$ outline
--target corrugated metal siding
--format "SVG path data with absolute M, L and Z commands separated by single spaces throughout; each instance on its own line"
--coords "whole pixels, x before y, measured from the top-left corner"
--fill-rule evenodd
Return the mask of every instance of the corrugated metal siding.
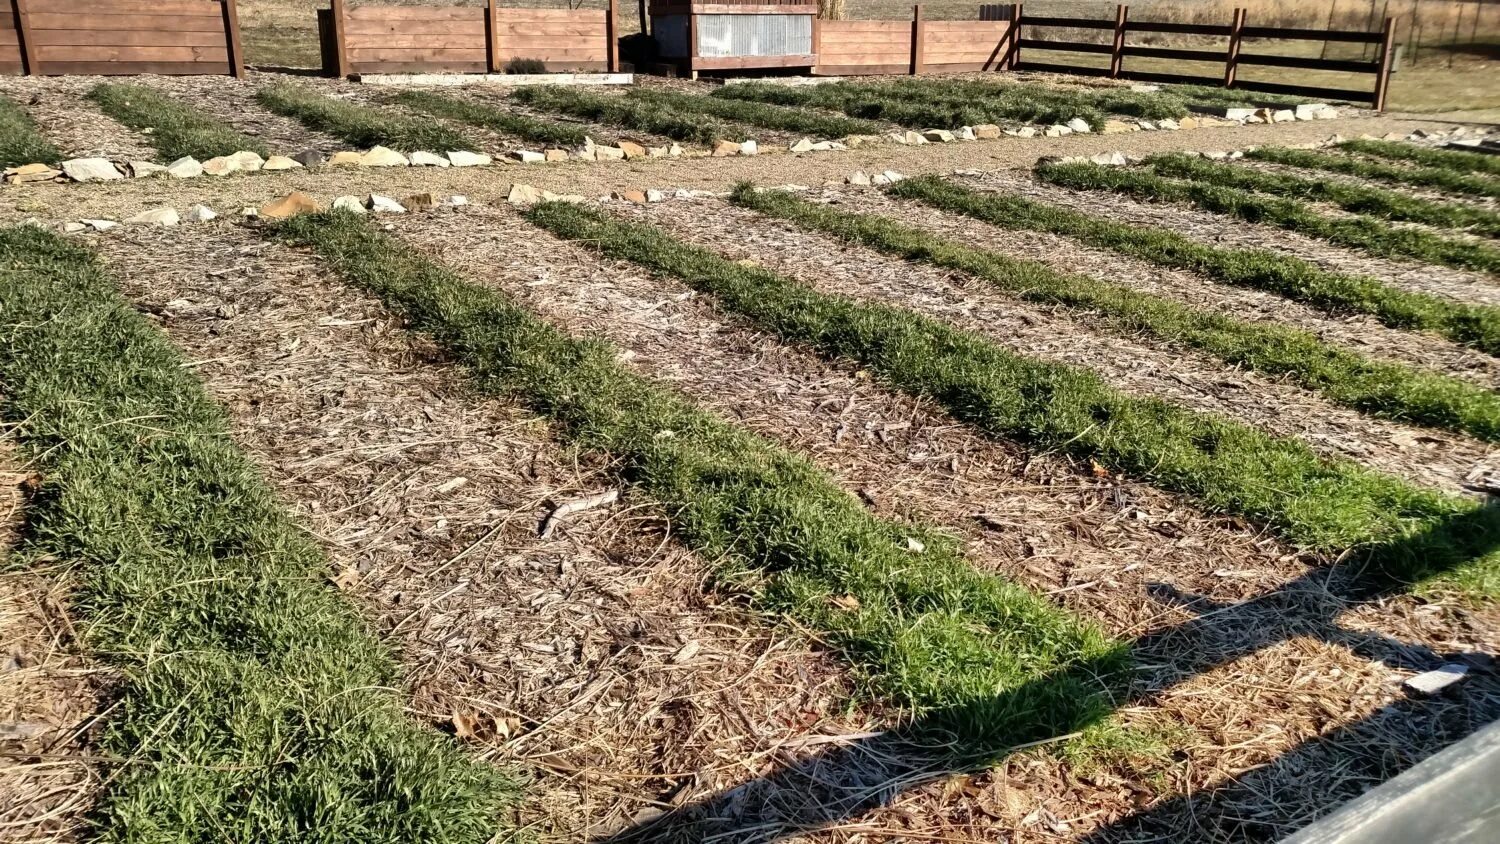
M 785 15 L 767 14 L 737 15 L 709 14 L 697 16 L 697 26 L 700 57 L 719 57 L 806 55 L 812 53 L 812 17 L 808 15 Z
M 687 15 L 672 15 L 652 17 L 652 34 L 657 44 L 659 55 L 663 58 L 683 58 L 687 56 L 688 19 Z

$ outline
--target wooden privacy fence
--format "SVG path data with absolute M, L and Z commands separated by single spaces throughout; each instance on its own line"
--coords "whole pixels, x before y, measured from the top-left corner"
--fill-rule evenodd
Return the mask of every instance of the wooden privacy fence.
M 489 0 L 485 6 L 453 7 L 359 5 L 351 8 L 345 0 L 332 0 L 331 8 L 318 10 L 325 72 L 339 76 L 366 73 L 500 73 L 512 59 L 540 60 L 548 71 L 614 71 L 618 70 L 617 0 L 610 0 L 609 10 L 502 8 L 497 0 Z
M 0 11 L 0 73 L 36 75 L 118 75 L 153 74 L 245 76 L 235 0 L 10 0 L 10 10 Z
M 1017 28 L 1103 31 L 1108 37 L 1099 41 L 1065 40 L 1020 37 L 1008 64 L 1010 68 L 1103 76 L 1140 81 L 1218 85 L 1243 90 L 1370 103 L 1377 111 L 1385 108 L 1393 55 L 1394 23 L 1388 16 L 1379 32 L 1250 26 L 1246 8 L 1235 9 L 1231 21 L 1221 25 L 1129 20 L 1129 6 L 1119 5 L 1113 20 L 1031 16 L 1023 14 L 1023 5 L 1015 4 L 1006 13 Z M 1371 89 L 1357 90 L 1312 85 L 1251 81 L 1239 78 L 1238 70 L 1245 66 L 1282 68 L 1371 75 L 1374 79 Z M 1267 41 L 1341 42 L 1377 46 L 1374 61 L 1272 54 L 1257 47 Z M 1215 63 L 1224 65 L 1223 77 L 1135 70 L 1125 66 L 1128 58 Z M 1131 44 L 1127 39 L 1135 32 L 1210 37 L 1228 41 L 1222 49 L 1189 49 Z M 1091 54 L 1107 57 L 1108 68 L 1090 67 L 1023 60 L 1026 49 Z
M 1011 49 L 1012 23 L 981 8 L 981 19 L 977 21 L 926 21 L 921 6 L 916 5 L 911 21 L 867 20 L 823 20 L 817 22 L 814 39 L 815 65 L 812 72 L 817 75 L 866 75 L 983 71 L 1003 69 Z

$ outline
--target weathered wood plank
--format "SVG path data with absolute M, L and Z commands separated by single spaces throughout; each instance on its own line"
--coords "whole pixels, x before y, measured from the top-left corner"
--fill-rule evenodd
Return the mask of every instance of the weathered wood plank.
M 33 33 L 34 43 L 38 46 L 60 47 L 65 46 L 116 46 L 203 47 L 224 44 L 223 32 L 186 31 L 102 30 L 83 29 L 78 30 L 38 30 Z M 6 34 L 14 35 L 0 30 L 0 39 Z
M 52 13 L 84 16 L 93 14 L 160 15 L 174 16 L 178 15 L 222 17 L 222 5 L 216 0 L 90 0 L 86 3 L 81 3 L 76 0 L 28 0 L 29 10 L 33 13 Z
M 32 31 L 89 29 L 100 30 L 138 30 L 157 31 L 162 30 L 223 32 L 223 18 L 217 11 L 213 16 L 191 15 L 160 15 L 148 16 L 88 13 L 67 14 L 51 13 L 33 13 L 29 16 Z
M 226 45 L 222 44 L 215 47 L 97 46 L 38 46 L 36 50 L 38 59 L 46 64 L 50 73 L 58 62 L 95 62 L 196 63 L 219 62 L 224 66 L 220 69 L 227 74 L 228 51 Z
M 208 62 L 107 62 L 70 61 L 66 62 L 47 62 L 43 69 L 44 75 L 134 75 L 149 74 L 172 75 L 224 75 L 226 66 L 222 61 Z

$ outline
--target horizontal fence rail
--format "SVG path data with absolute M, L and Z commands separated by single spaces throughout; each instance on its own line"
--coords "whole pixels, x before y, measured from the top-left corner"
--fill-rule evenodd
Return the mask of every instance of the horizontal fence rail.
M 1145 21 L 1130 21 L 1128 5 L 1118 5 L 1115 20 L 1089 19 L 1024 15 L 1022 4 L 1014 4 L 1008 13 L 1018 33 L 1022 27 L 1073 31 L 1060 38 L 1018 37 L 1007 66 L 1014 69 L 1056 72 L 1151 82 L 1209 84 L 1256 92 L 1336 99 L 1370 104 L 1377 110 L 1385 110 L 1393 55 L 1394 19 L 1387 18 L 1379 32 L 1248 26 L 1246 9 L 1236 9 L 1228 25 Z M 1369 75 L 1375 79 L 1370 89 L 1358 90 L 1325 86 L 1244 80 L 1239 77 L 1240 67 L 1284 68 L 1324 72 Z M 1376 45 L 1376 57 L 1372 60 L 1286 55 L 1245 49 L 1246 41 L 1314 41 Z M 1190 49 L 1128 44 L 1127 39 L 1133 33 L 1174 34 L 1228 39 L 1227 47 L 1219 49 Z M 1224 67 L 1223 79 L 1188 73 L 1139 71 L 1126 67 L 1126 58 L 1172 61 L 1221 63 Z M 1022 50 L 1039 50 L 1109 56 L 1109 67 L 1092 67 L 1021 59 Z M 1109 42 L 1079 41 L 1073 33 L 1082 30 L 1100 30 L 1112 33 Z
M 148 74 L 245 76 L 236 0 L 88 0 L 10 0 L 8 11 L 0 5 L 0 73 L 35 75 L 129 75 Z
M 612 0 L 607 10 L 552 8 L 507 8 L 492 0 L 483 6 L 409 6 L 351 5 L 345 0 L 332 0 L 331 8 L 319 10 L 319 27 L 325 73 L 338 76 L 373 73 L 502 73 L 513 60 L 540 61 L 546 71 L 614 71 L 618 69 L 618 4 Z

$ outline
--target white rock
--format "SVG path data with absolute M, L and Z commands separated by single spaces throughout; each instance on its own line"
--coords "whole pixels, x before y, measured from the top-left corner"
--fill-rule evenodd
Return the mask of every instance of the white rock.
M 409 166 L 409 160 L 401 153 L 383 146 L 377 145 L 360 156 L 360 165 L 367 167 L 402 167 Z
M 167 226 L 176 226 L 180 221 L 180 216 L 174 208 L 159 208 L 142 212 L 125 219 L 125 224 Z
M 1225 119 L 1243 121 L 1256 116 L 1258 109 L 1251 107 L 1236 107 L 1226 109 L 1224 115 Z
M 953 132 L 941 129 L 928 129 L 921 134 L 928 142 L 939 143 L 949 143 L 955 141 L 955 136 Z
M 625 160 L 625 151 L 619 147 L 596 145 L 592 151 L 596 160 L 602 161 L 613 160 Z
M 240 170 L 248 172 L 253 172 L 261 169 L 266 161 L 259 154 L 252 151 L 239 151 L 228 157 L 235 162 Z
M 106 232 L 119 226 L 121 224 L 113 220 L 101 219 L 85 219 L 80 222 L 97 232 Z
M 799 153 L 812 151 L 814 147 L 814 142 L 809 138 L 805 137 L 792 143 L 789 148 L 790 152 Z
M 516 205 L 529 205 L 540 201 L 544 198 L 542 192 L 533 186 L 518 183 L 512 185 L 507 197 L 507 201 Z
M 1163 130 L 1175 131 L 1180 129 L 1180 124 L 1174 119 L 1168 119 L 1158 120 L 1156 124 L 1158 129 Z
M 1226 160 L 1229 156 L 1228 152 L 1224 151 L 1205 151 L 1201 155 L 1207 159 L 1217 161 Z
M 1468 670 L 1465 665 L 1456 663 L 1446 664 L 1435 670 L 1423 673 L 1407 679 L 1403 684 L 1406 688 L 1419 694 L 1428 695 L 1436 694 L 1451 685 L 1463 679 L 1466 675 Z
M 905 175 L 893 170 L 887 170 L 882 173 L 889 183 L 893 184 L 906 179 Z
M 679 144 L 674 142 L 670 146 L 668 152 L 669 157 L 675 158 L 684 155 L 684 149 Z
M 336 198 L 332 204 L 332 209 L 347 211 L 357 214 L 366 214 L 367 210 L 359 197 L 347 195 Z
M 510 153 L 512 158 L 522 163 L 541 163 L 545 161 L 545 156 L 543 153 L 529 150 L 515 150 Z
M 371 211 L 377 213 L 405 213 L 406 209 L 401 203 L 394 199 L 386 196 L 381 195 L 371 194 L 368 199 L 368 206 Z
M 1094 163 L 1109 166 L 1126 166 L 1128 162 L 1123 152 L 1115 151 L 1093 155 L 1089 160 Z
M 171 177 L 182 179 L 200 177 L 205 173 L 200 162 L 193 157 L 189 156 L 178 159 L 167 166 L 166 171 Z
M 1038 130 L 1032 126 L 1024 126 L 1015 130 L 1014 136 L 1021 138 L 1033 138 L 1038 134 Z
M 200 223 L 209 221 L 214 219 L 219 215 L 206 205 L 198 204 L 191 207 L 186 213 L 185 218 L 188 222 Z
M 1297 119 L 1294 111 L 1289 109 L 1280 109 L 1273 111 L 1272 119 L 1274 123 L 1292 122 Z
M 467 198 L 462 195 L 453 195 L 444 200 L 443 205 L 447 207 L 457 207 L 469 205 Z
M 1138 121 L 1138 127 L 1143 131 L 1153 131 L 1158 128 L 1155 122 L 1146 120 Z
M 135 161 L 130 163 L 129 167 L 130 173 L 133 178 L 144 178 L 167 172 L 167 167 L 146 161 Z
M 812 151 L 824 151 L 847 150 L 847 146 L 841 142 L 835 141 L 820 141 L 813 144 Z
M 959 140 L 966 141 L 970 141 L 977 140 L 977 136 L 972 126 L 962 126 L 955 135 Z
M 1074 118 L 1065 125 L 1071 132 L 1079 134 L 1089 134 L 1092 130 L 1089 123 L 1081 118 Z
M 655 203 L 664 201 L 665 195 L 663 191 L 655 189 L 648 189 L 646 192 L 647 201 L 651 203 Z
M 871 180 L 873 185 L 880 186 L 886 186 L 891 184 L 891 182 L 887 177 L 882 174 L 876 174 Z
M 846 177 L 846 182 L 851 185 L 860 186 L 869 186 L 871 183 L 871 177 L 863 171 L 855 171 Z
M 220 156 L 208 160 L 202 163 L 202 172 L 207 175 L 214 176 L 226 176 L 241 169 L 240 161 L 228 156 Z
M 753 156 L 758 154 L 758 143 L 754 140 L 747 140 L 740 144 L 740 155 L 745 156 Z
M 67 234 L 75 234 L 84 232 L 89 230 L 89 226 L 81 222 L 68 222 L 62 225 L 62 231 Z
M 418 151 L 410 154 L 409 159 L 412 166 L 428 166 L 444 168 L 451 166 L 451 163 L 449 159 L 433 153 L 424 151 Z
M 124 175 L 108 159 L 100 158 L 80 158 L 65 161 L 60 165 L 63 172 L 70 178 L 78 182 L 88 182 L 118 180 L 125 179 Z
M 1043 133 L 1047 137 L 1062 137 L 1072 134 L 1072 130 L 1068 126 L 1062 125 L 1054 125 L 1046 128 Z
M 464 151 L 452 151 L 447 154 L 450 164 L 455 167 L 461 167 L 482 166 L 491 164 L 492 160 L 490 156 L 483 154 Z

